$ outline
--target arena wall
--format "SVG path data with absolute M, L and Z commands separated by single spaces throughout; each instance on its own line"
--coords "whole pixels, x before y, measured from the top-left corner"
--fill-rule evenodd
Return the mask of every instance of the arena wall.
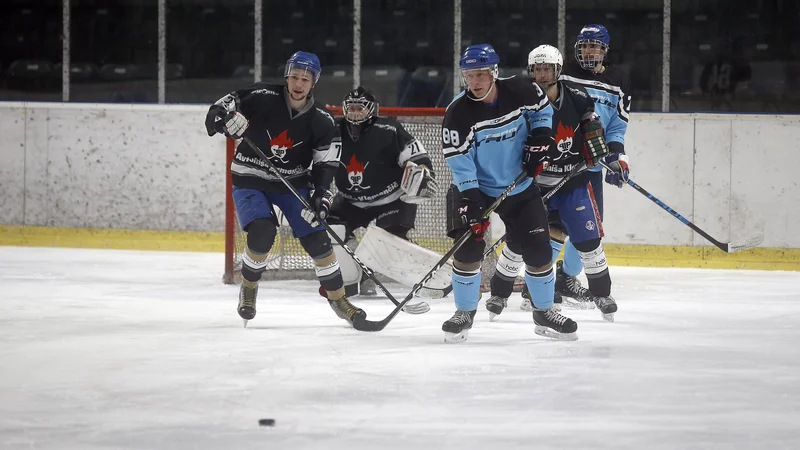
M 208 138 L 204 125 L 206 106 L 31 103 L 0 103 L 0 226 L 0 244 L 45 245 L 55 229 L 69 229 L 70 234 L 92 233 L 108 237 L 116 230 L 123 230 L 133 243 L 137 231 L 153 232 L 151 240 L 183 241 L 207 239 L 214 250 L 224 228 L 224 187 L 225 141 L 222 137 Z M 800 235 L 793 228 L 800 220 L 800 200 L 795 173 L 800 164 L 800 155 L 793 143 L 800 141 L 800 117 L 769 115 L 632 113 L 626 143 L 634 180 L 719 240 L 741 239 L 762 231 L 765 235 L 764 247 L 783 250 L 781 254 L 795 262 L 790 250 L 800 248 Z M 651 246 L 678 249 L 705 246 L 709 243 L 631 188 L 618 189 L 605 185 L 605 231 L 608 244 Z M 208 249 L 205 245 L 176 246 L 180 249 Z M 124 237 L 114 247 L 127 248 Z M 174 248 L 168 242 L 155 248 Z M 185 233 L 178 239 L 174 232 Z

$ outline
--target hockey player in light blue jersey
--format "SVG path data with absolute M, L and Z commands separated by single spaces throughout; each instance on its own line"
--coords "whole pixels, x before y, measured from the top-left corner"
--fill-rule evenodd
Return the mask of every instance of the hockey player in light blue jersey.
M 553 307 L 554 283 L 547 218 L 538 187 L 532 181 L 549 163 L 553 140 L 551 131 L 553 110 L 542 90 L 528 81 L 518 78 L 498 79 L 499 56 L 489 44 L 469 46 L 460 57 L 460 67 L 466 90 L 456 96 L 446 110 L 442 132 L 443 153 L 453 177 L 453 185 L 448 193 L 448 233 L 452 238 L 471 228 L 473 235 L 454 255 L 452 282 L 456 308 L 455 314 L 442 325 L 446 342 L 465 340 L 472 326 L 480 297 L 480 270 L 485 243 L 482 237 L 488 227 L 488 219 L 483 217 L 485 206 L 491 203 L 525 170 L 530 177 L 516 187 L 496 211 L 505 224 L 508 232 L 507 245 L 521 256 L 517 270 L 524 264 L 526 283 L 533 297 L 533 318 L 537 334 L 557 339 L 576 340 L 577 324 Z

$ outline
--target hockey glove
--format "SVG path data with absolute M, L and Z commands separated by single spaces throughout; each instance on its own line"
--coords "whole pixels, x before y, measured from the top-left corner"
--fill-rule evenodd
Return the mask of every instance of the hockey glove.
M 301 212 L 301 217 L 314 227 L 320 226 L 319 220 L 326 220 L 329 214 L 333 196 L 332 191 L 325 189 L 315 189 L 311 199 L 315 211 L 311 211 L 307 209 L 303 209 Z
M 227 113 L 227 110 L 223 106 L 215 104 L 210 107 L 205 120 L 205 125 L 209 136 L 213 136 L 218 133 L 224 133 L 223 126 L 224 124 L 223 120 Z
M 629 168 L 627 155 L 623 153 L 613 153 L 607 157 L 605 161 L 611 170 L 606 172 L 605 179 L 606 183 L 622 188 L 627 182 L 629 175 Z
M 404 193 L 401 195 L 400 200 L 406 203 L 413 204 L 422 203 L 434 197 L 438 190 L 438 184 L 435 179 L 431 170 L 425 166 L 417 165 L 415 162 L 407 161 L 400 187 Z
M 588 168 L 596 166 L 601 159 L 609 154 L 608 148 L 605 142 L 604 131 L 598 118 L 594 118 L 581 122 L 581 129 L 583 136 L 583 145 L 581 149 L 581 153 L 585 160 Z
M 554 142 L 553 137 L 548 134 L 532 134 L 527 138 L 524 146 L 523 163 L 523 167 L 531 178 L 535 178 L 537 176 L 549 166 L 551 159 L 549 153 L 551 146 Z
M 470 227 L 477 240 L 481 241 L 490 224 L 488 218 L 483 218 L 485 208 L 479 188 L 472 188 L 461 192 L 461 197 L 457 207 L 456 214 L 460 219 L 463 225 Z

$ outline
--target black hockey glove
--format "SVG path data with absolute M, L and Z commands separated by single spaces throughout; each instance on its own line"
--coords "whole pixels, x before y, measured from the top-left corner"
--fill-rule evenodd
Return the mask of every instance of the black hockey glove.
M 547 134 L 541 133 L 537 133 L 529 135 L 524 145 L 523 164 L 523 168 L 527 171 L 529 177 L 534 178 L 549 166 L 551 160 L 549 151 L 554 141 L 548 130 Z
M 225 122 L 223 120 L 227 114 L 227 110 L 223 106 L 215 104 L 210 107 L 205 120 L 205 125 L 209 136 L 213 136 L 218 133 L 224 133 L 223 126 Z
M 330 190 L 324 189 L 315 189 L 311 199 L 312 205 L 315 211 L 310 211 L 307 209 L 301 210 L 301 217 L 314 227 L 321 225 L 318 220 L 326 220 L 330 212 L 333 194 Z
M 463 225 L 470 227 L 477 240 L 483 240 L 484 233 L 488 230 L 490 223 L 488 218 L 483 218 L 485 208 L 481 193 L 478 188 L 471 188 L 460 193 L 460 200 L 456 206 L 456 216 L 459 217 Z
M 595 117 L 581 122 L 581 131 L 583 135 L 583 144 L 581 148 L 581 153 L 585 160 L 587 167 L 593 167 L 597 165 L 601 159 L 609 154 L 609 150 L 605 142 L 604 135 L 604 131 L 598 117 Z

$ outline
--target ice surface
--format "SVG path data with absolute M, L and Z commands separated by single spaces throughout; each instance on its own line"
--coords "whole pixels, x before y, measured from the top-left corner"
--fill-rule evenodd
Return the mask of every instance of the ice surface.
M 490 323 L 482 301 L 470 339 L 464 344 L 444 345 L 441 323 L 453 313 L 452 298 L 431 301 L 432 310 L 423 316 L 399 315 L 382 333 L 368 334 L 349 329 L 316 293 L 315 282 L 262 282 L 257 316 L 245 330 L 235 310 L 238 288 L 220 284 L 223 255 L 207 254 L 0 247 L 0 448 L 93 449 L 127 448 L 140 449 L 498 449 L 502 448 L 603 449 L 800 449 L 800 273 L 611 267 L 619 309 L 614 324 L 604 322 L 597 311 L 565 311 L 579 323 L 580 341 L 556 342 L 534 335 L 530 314 L 519 310 L 518 294 L 495 323 Z M 392 306 L 386 299 L 354 299 L 374 320 L 384 317 Z M 276 427 L 258 427 L 259 418 L 275 418 Z M 408 291 L 394 284 L 397 298 Z

